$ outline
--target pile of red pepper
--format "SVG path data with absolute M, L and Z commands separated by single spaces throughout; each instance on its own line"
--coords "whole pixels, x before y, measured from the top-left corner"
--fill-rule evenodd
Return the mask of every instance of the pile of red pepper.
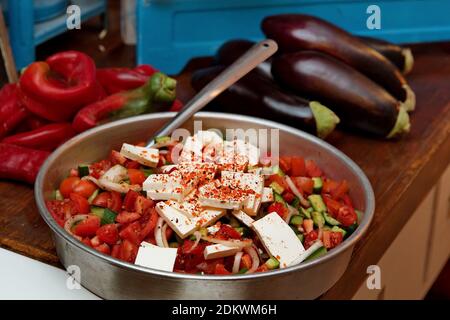
M 40 167 L 51 151 L 76 134 L 91 128 L 105 121 L 156 111 L 180 109 L 181 104 L 175 97 L 176 81 L 148 65 L 142 65 L 135 68 L 111 68 L 97 69 L 93 60 L 86 54 L 76 51 L 66 51 L 52 55 L 44 61 L 35 62 L 29 65 L 22 74 L 18 83 L 5 85 L 0 91 L 0 178 L 11 179 L 33 183 Z

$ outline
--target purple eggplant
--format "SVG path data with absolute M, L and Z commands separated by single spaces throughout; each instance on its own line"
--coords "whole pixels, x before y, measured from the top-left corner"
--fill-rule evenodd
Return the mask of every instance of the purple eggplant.
M 403 105 L 390 95 L 387 91 L 358 71 L 339 60 L 319 52 L 303 51 L 304 52 L 291 53 L 275 58 L 272 64 L 272 72 L 276 81 L 297 94 L 313 99 L 318 99 L 334 111 L 346 127 L 360 130 L 375 135 L 389 138 L 409 131 L 409 117 Z
M 313 133 L 323 138 L 333 131 L 339 119 L 333 112 L 316 101 L 310 101 L 303 99 L 283 90 L 276 85 L 272 79 L 267 77 L 265 73 L 257 69 L 254 69 L 233 85 L 218 96 L 206 109 L 223 112 L 242 114 L 264 118 L 288 124 Z M 198 91 L 218 75 L 226 67 L 222 66 L 214 66 L 207 68 L 198 70 L 193 74 L 191 84 Z
M 404 74 L 408 74 L 413 68 L 414 60 L 411 50 L 407 47 L 403 47 L 381 39 L 369 37 L 359 37 L 360 41 L 361 40 L 367 45 L 380 53 L 390 60 Z
M 386 89 L 393 96 L 398 100 L 404 102 L 406 110 L 413 110 L 415 106 L 415 96 L 400 71 L 384 56 L 344 30 L 321 19 L 307 15 L 297 14 L 284 14 L 266 17 L 262 23 L 262 28 L 267 37 L 273 39 L 278 43 L 279 47 L 282 52 L 295 52 L 303 50 L 312 50 L 321 52 L 332 56 L 342 61 L 358 70 Z

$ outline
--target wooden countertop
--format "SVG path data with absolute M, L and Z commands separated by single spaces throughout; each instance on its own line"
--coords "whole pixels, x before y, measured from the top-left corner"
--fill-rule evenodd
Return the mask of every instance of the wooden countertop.
M 450 43 L 412 45 L 416 62 L 414 71 L 407 77 L 417 96 L 417 110 L 411 115 L 412 125 L 411 133 L 402 140 L 393 141 L 376 140 L 337 131 L 328 141 L 344 152 L 364 170 L 373 186 L 376 199 L 376 213 L 370 228 L 362 240 L 356 245 L 350 265 L 340 280 L 321 298 L 328 299 L 348 299 L 354 294 L 366 277 L 366 267 L 377 262 L 410 217 L 415 209 L 450 162 Z M 56 254 L 50 231 L 38 214 L 34 201 L 32 187 L 23 184 L 7 181 L 0 181 L 0 246 L 53 265 L 60 266 Z M 62 49 L 77 49 L 82 50 L 93 56 L 99 66 L 134 66 L 134 47 L 124 47 L 116 36 L 109 36 L 101 41 L 96 38 L 98 29 L 88 27 L 83 36 L 72 31 L 64 37 L 59 37 L 38 48 L 38 57 L 43 57 Z M 200 59 L 190 64 L 187 69 L 179 77 L 179 98 L 185 101 L 192 95 L 193 91 L 189 84 L 189 70 L 205 64 L 206 60 Z M 99 51 L 99 45 L 104 46 Z

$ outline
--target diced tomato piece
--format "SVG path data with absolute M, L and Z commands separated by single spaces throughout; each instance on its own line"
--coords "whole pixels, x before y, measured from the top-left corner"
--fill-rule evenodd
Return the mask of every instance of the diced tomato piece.
M 115 221 L 121 224 L 127 224 L 135 221 L 140 219 L 141 217 L 141 215 L 139 213 L 135 212 L 122 211 L 117 215 Z
M 78 195 L 82 196 L 87 199 L 88 198 L 97 190 L 97 186 L 92 182 L 87 180 L 81 180 L 80 182 L 73 187 L 73 193 L 80 194 Z
M 318 231 L 316 230 L 314 230 L 306 234 L 304 240 L 303 245 L 305 249 L 308 249 L 318 238 Z
M 292 177 L 293 182 L 295 185 L 303 195 L 306 194 L 308 195 L 313 193 L 314 182 L 311 178 L 305 177 Z
M 167 161 L 166 160 L 165 156 L 161 154 L 159 156 L 159 161 L 157 165 L 157 167 L 160 167 L 166 164 Z
M 138 245 L 132 242 L 127 239 L 125 239 L 122 243 L 120 248 L 119 259 L 120 259 L 127 262 L 134 263 L 135 260 L 137 255 L 138 249 Z
M 69 176 L 72 177 L 79 177 L 79 173 L 77 169 L 73 168 L 72 168 L 69 173 Z
M 110 160 L 112 165 L 117 165 L 115 164 L 124 165 L 127 160 L 124 156 L 117 151 L 116 150 L 112 150 L 110 156 Z
M 137 192 L 132 190 L 129 190 L 125 196 L 123 203 L 124 209 L 127 211 L 135 211 L 135 205 L 136 199 L 141 195 Z
M 184 254 L 198 255 L 202 255 L 203 254 L 204 246 L 201 246 L 200 244 L 192 250 L 193 245 L 194 247 L 195 242 L 190 240 L 184 240 L 183 244 L 181 247 L 181 252 Z
M 345 180 L 343 180 L 335 189 L 331 191 L 331 195 L 333 199 L 338 200 L 342 199 L 348 192 L 349 191 L 349 187 L 347 181 Z
M 77 213 L 82 214 L 88 214 L 90 211 L 90 206 L 88 201 L 87 200 L 87 199 L 80 195 L 75 193 L 71 193 L 69 197 L 73 202 L 75 206 Z
M 290 204 L 295 199 L 295 195 L 292 192 L 286 191 L 282 194 L 283 199 L 288 203 Z
M 100 228 L 100 224 L 101 222 L 99 217 L 93 215 L 89 215 L 88 217 L 73 227 L 72 232 L 76 235 L 82 237 L 89 237 L 94 236 L 96 235 L 96 231 Z
M 93 237 L 90 241 L 93 248 L 94 247 L 101 245 L 104 242 L 100 240 L 98 236 Z
M 121 248 L 121 244 L 117 244 L 112 247 L 111 256 L 115 258 L 119 258 Z
M 109 202 L 111 198 L 111 194 L 110 193 L 106 191 L 99 194 L 93 199 L 92 204 L 92 205 L 101 207 L 106 208 L 108 205 L 108 200 Z
M 272 182 L 275 182 L 281 186 L 285 190 L 290 190 L 288 185 L 284 178 L 277 174 L 272 174 L 274 175 L 270 175 L 266 181 L 269 186 Z
M 278 202 L 273 202 L 267 209 L 267 211 L 268 213 L 275 212 L 282 218 L 284 219 L 285 218 L 287 213 L 287 209 L 282 203 Z
M 339 245 L 343 240 L 343 236 L 342 232 L 331 232 L 330 237 L 331 247 L 329 248 L 333 248 Z
M 88 238 L 90 237 L 86 237 L 82 239 L 82 243 L 90 247 L 92 247 L 91 240 Z
M 141 218 L 141 230 L 140 239 L 144 239 L 150 235 L 154 233 L 153 232 L 156 226 L 159 216 L 156 210 L 156 209 L 153 208 Z M 167 228 L 167 230 L 172 230 L 169 228 Z M 167 237 L 167 232 L 166 235 Z
M 331 248 L 331 231 L 327 230 L 323 230 L 322 235 L 322 240 L 324 247 L 328 249 Z
M 329 179 L 324 179 L 322 189 L 322 193 L 331 194 L 339 185 L 340 184 L 336 181 Z
M 154 207 L 154 203 L 152 200 L 140 195 L 139 195 L 136 200 L 135 205 L 135 211 L 142 215 L 143 214 L 149 210 L 150 210 L 150 208 Z
M 352 201 L 349 195 L 347 193 L 345 196 L 344 194 L 343 200 L 344 204 L 352 208 L 354 208 Z
M 336 218 L 338 212 L 342 205 L 341 203 L 335 200 L 334 200 L 328 196 L 325 195 L 322 197 L 327 207 L 329 212 L 332 216 L 332 217 Z
M 116 244 L 119 239 L 119 232 L 117 226 L 114 224 L 108 224 L 102 226 L 97 230 L 96 234 L 99 239 L 103 242 L 108 243 L 106 244 L 112 245 Z
M 291 165 L 292 157 L 284 156 L 279 158 L 279 166 L 280 168 L 285 174 L 290 175 Z
M 140 237 L 141 227 L 139 222 L 137 221 L 136 221 L 131 223 L 122 230 L 120 231 L 119 235 L 122 239 L 126 239 L 133 243 L 137 245 L 139 245 L 141 241 Z
M 305 163 L 305 167 L 307 176 L 312 177 L 319 177 L 323 174 L 321 170 L 313 160 L 306 160 Z
M 240 267 L 243 268 L 250 269 L 252 266 L 252 259 L 250 255 L 248 254 L 243 254 L 241 258 L 241 260 Z
M 304 229 L 306 233 L 308 233 L 312 231 L 313 231 L 314 223 L 312 219 L 304 219 L 303 222 L 303 229 Z
M 102 160 L 98 162 L 93 164 L 89 167 L 90 169 L 90 175 L 97 179 L 101 177 L 107 170 L 111 168 L 111 161 L 107 160 Z
M 66 217 L 67 217 L 71 216 L 71 212 L 67 213 L 65 207 L 69 208 L 65 204 L 66 200 L 48 200 L 47 202 L 46 200 L 46 205 L 50 213 L 57 223 L 62 227 L 64 226 L 65 221 Z
M 110 246 L 109 248 L 108 244 L 104 243 L 98 246 L 95 246 L 94 249 L 100 252 L 105 254 L 110 255 L 111 251 Z
M 127 160 L 126 164 L 125 162 L 125 167 L 128 169 L 140 169 L 141 167 L 140 163 L 136 161 L 132 160 Z
M 230 274 L 232 273 L 228 271 L 223 264 L 221 264 L 219 263 L 215 265 L 215 269 L 214 274 L 219 275 L 225 275 Z
M 173 234 L 173 230 L 168 226 L 166 229 L 166 239 L 169 240 L 171 239 L 169 238 L 171 238 Z
M 120 193 L 115 191 L 110 191 L 111 197 L 110 201 L 108 203 L 108 208 L 115 212 L 120 212 L 122 207 L 122 198 Z
M 258 267 L 256 271 L 257 272 L 264 272 L 269 271 L 269 270 L 268 266 L 264 263 Z
M 135 184 L 140 185 L 144 182 L 146 178 L 144 174 L 141 170 L 135 169 L 128 169 L 128 176 L 131 184 L 133 185 Z
M 344 205 L 342 205 L 339 209 L 335 218 L 344 226 L 346 227 L 350 226 L 356 222 L 357 220 L 357 216 L 355 212 L 351 207 Z
M 215 237 L 223 239 L 239 239 L 241 238 L 241 234 L 236 230 L 232 227 L 228 225 L 224 224 L 222 224 L 219 230 L 215 235 Z
M 200 268 L 207 274 L 215 274 L 216 266 L 218 264 L 224 265 L 224 258 L 216 258 L 218 259 L 207 260 L 205 261 L 206 267 Z
M 301 176 L 305 176 L 306 174 L 305 161 L 303 157 L 295 156 L 296 157 L 292 157 L 291 166 L 291 170 L 290 175 L 296 177 Z
M 70 194 L 70 193 L 74 192 L 74 187 L 82 180 L 78 177 L 67 177 L 69 178 L 65 178 L 61 183 L 59 189 L 60 192 L 64 198 L 69 198 Z

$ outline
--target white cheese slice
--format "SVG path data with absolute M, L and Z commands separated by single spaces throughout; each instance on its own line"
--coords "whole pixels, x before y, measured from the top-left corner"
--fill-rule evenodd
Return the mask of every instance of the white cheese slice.
M 208 234 L 213 235 L 219 231 L 220 230 L 220 226 L 217 224 L 211 226 L 206 228 L 208 233 Z
M 194 222 L 182 213 L 176 209 L 163 202 L 156 203 L 156 209 L 158 213 L 173 230 L 182 238 L 184 238 L 193 233 L 197 228 Z
M 205 260 L 214 259 L 224 257 L 231 256 L 235 254 L 241 250 L 240 248 L 226 246 L 221 244 L 214 244 L 212 245 L 206 246 L 204 250 L 204 254 Z
M 226 214 L 226 209 L 215 208 L 209 207 L 205 207 L 203 211 L 201 212 L 199 216 L 195 217 L 193 220 L 198 227 L 206 227 L 214 223 Z
M 200 140 L 203 146 L 207 146 L 213 144 L 223 144 L 223 138 L 213 130 L 207 130 L 203 131 L 198 131 L 194 136 L 194 138 L 196 138 Z
M 262 194 L 264 187 L 264 180 L 262 176 L 257 174 L 249 173 L 238 172 L 222 171 L 221 176 L 221 180 L 223 185 L 231 187 L 237 187 L 245 192 L 250 190 L 255 194 L 248 194 L 245 198 L 243 209 L 246 213 L 253 216 L 257 215 L 259 209 L 261 204 L 261 200 Z
M 260 151 L 259 148 L 243 140 L 238 139 L 230 141 L 224 141 L 224 154 L 237 154 L 244 155 L 248 159 L 249 165 L 254 166 L 259 164 Z
M 295 265 L 301 263 L 313 253 L 320 248 L 323 247 L 323 244 L 321 240 L 316 240 L 311 246 L 302 253 L 298 259 L 291 263 L 293 264 L 290 265 Z
M 198 188 L 198 197 L 199 201 L 203 206 L 208 207 L 218 208 L 225 209 L 238 209 L 242 206 L 244 199 L 240 196 L 238 191 L 234 190 L 230 190 L 230 188 L 223 186 L 219 180 L 213 180 L 215 181 L 206 184 Z
M 270 187 L 264 187 L 261 198 L 261 202 L 263 203 L 272 202 L 274 201 L 273 192 L 272 188 Z
M 152 167 L 156 167 L 159 161 L 159 149 L 141 147 L 139 146 L 135 146 L 130 144 L 124 143 L 122 147 L 120 152 L 125 158 L 136 161 L 143 165 Z
M 178 158 L 179 163 L 186 162 L 201 162 L 202 160 L 202 153 L 203 145 L 200 139 L 190 136 L 191 137 L 187 137 L 182 150 L 179 159 Z
M 109 181 L 114 183 L 118 183 L 122 181 L 127 178 L 128 172 L 126 168 L 118 164 L 116 165 L 115 165 L 109 169 L 102 175 L 100 179 Z
M 280 262 L 280 268 L 284 268 L 289 266 L 299 259 L 305 250 L 301 242 L 294 232 L 284 220 L 276 213 L 273 212 L 268 214 L 264 217 L 254 222 L 253 223 L 253 228 L 261 241 L 268 252 Z
M 166 271 L 173 271 L 177 254 L 177 248 L 164 248 L 156 246 L 146 242 L 142 242 L 136 257 L 135 264 L 138 265 L 154 269 Z
M 254 226 L 252 225 L 255 220 L 252 218 L 247 214 L 241 210 L 235 210 L 233 211 L 232 212 L 233 216 L 241 222 L 248 227 L 252 228 Z
M 181 201 L 192 189 L 192 187 L 187 186 L 182 183 L 181 175 L 179 171 L 175 171 L 168 174 L 152 174 L 144 181 L 143 186 L 143 190 L 147 192 L 147 197 L 153 200 L 166 200 L 173 199 L 177 201 Z

